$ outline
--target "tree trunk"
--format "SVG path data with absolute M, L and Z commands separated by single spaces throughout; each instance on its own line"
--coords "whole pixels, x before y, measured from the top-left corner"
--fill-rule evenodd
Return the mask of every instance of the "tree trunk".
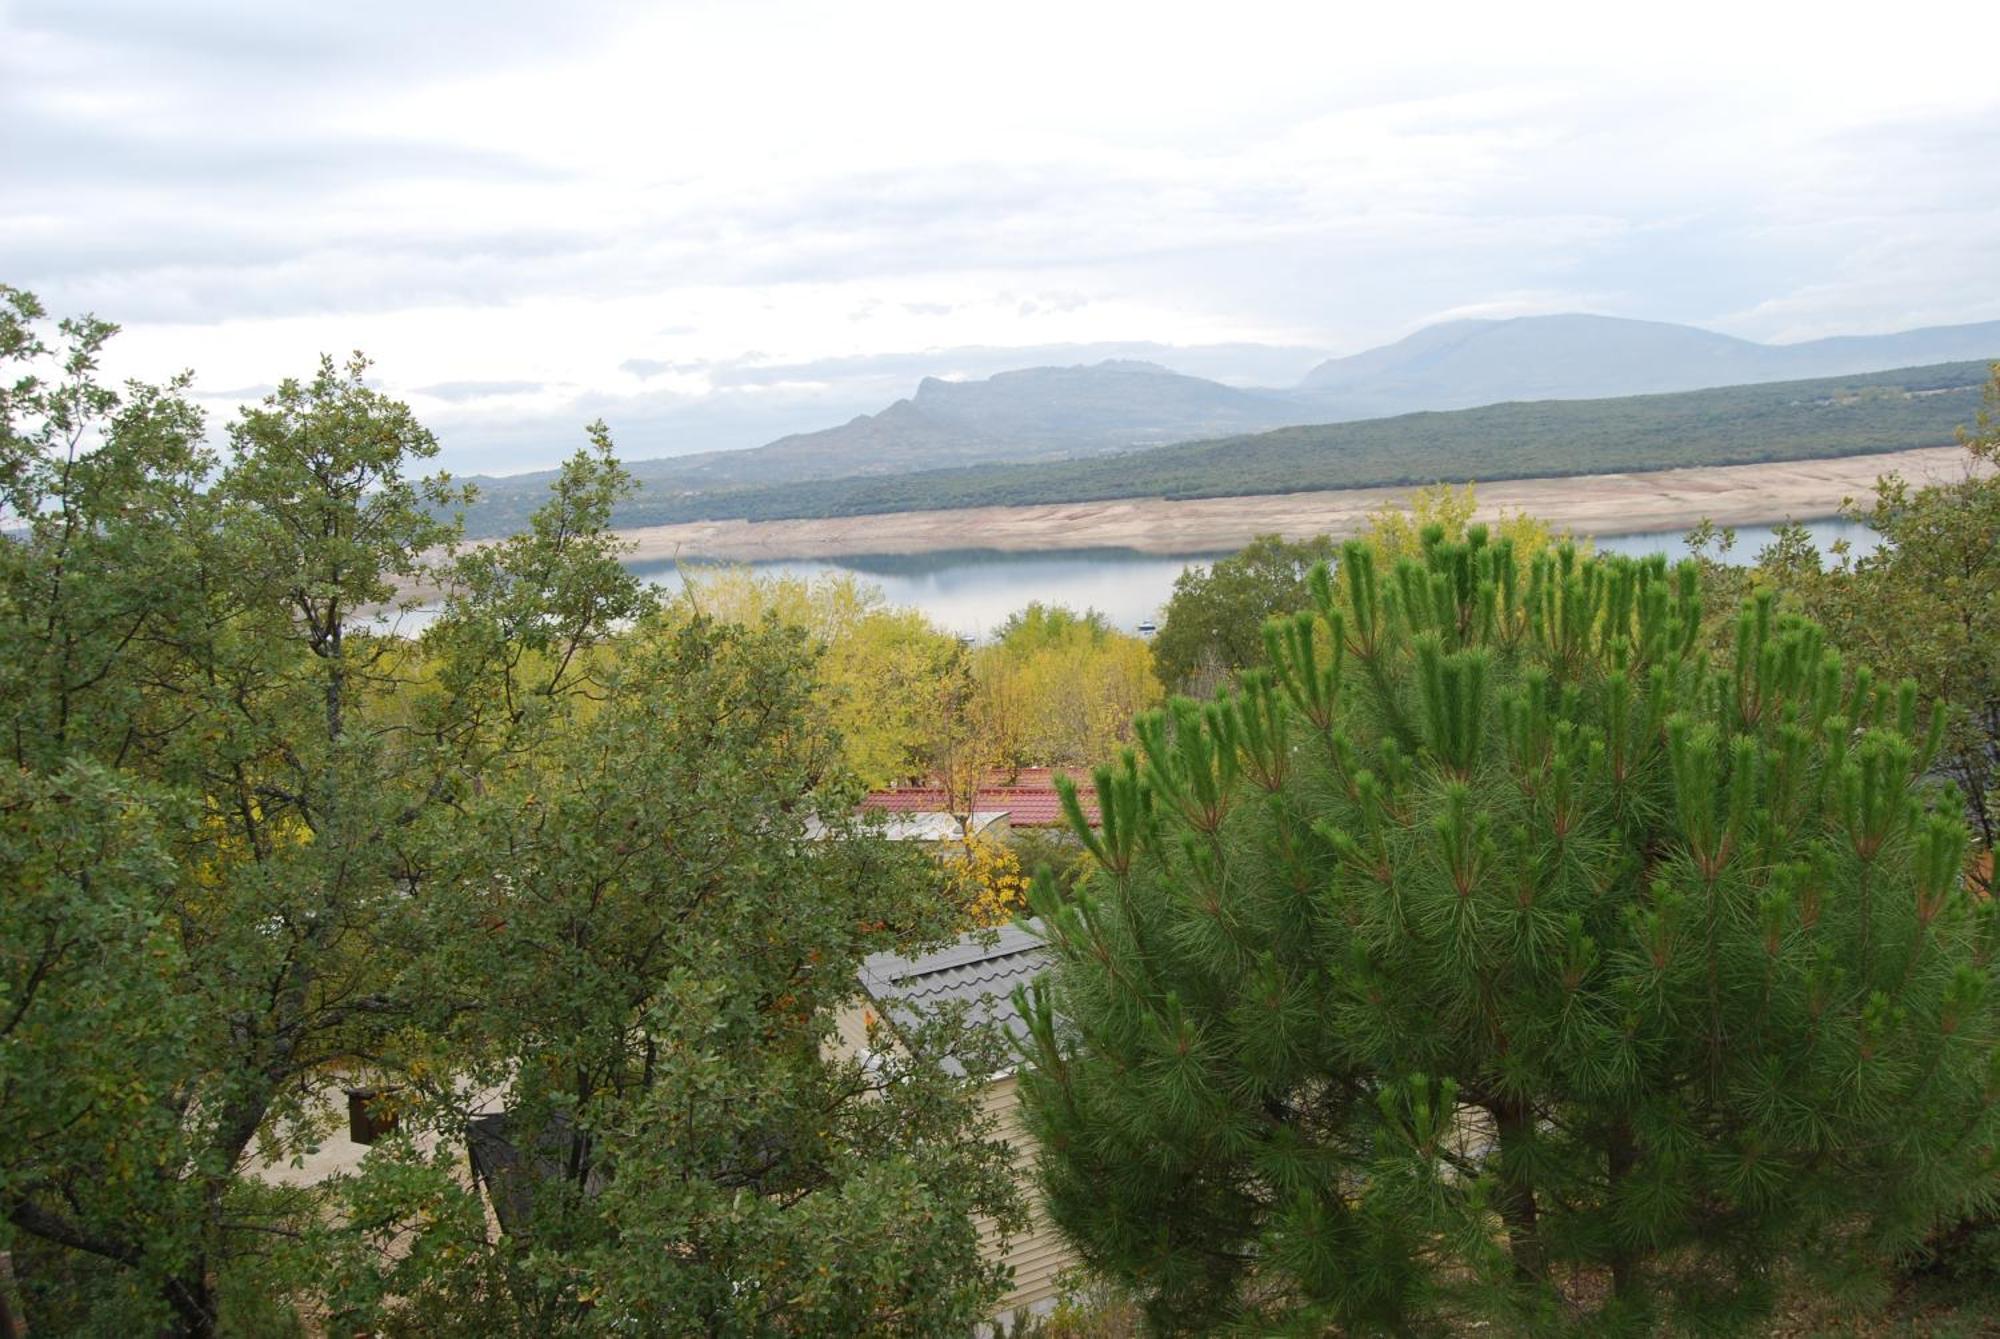
M 1607 1146 L 1608 1181 L 1614 1195 L 1629 1174 L 1636 1161 L 1636 1153 L 1629 1125 L 1621 1120 L 1612 1130 Z M 1613 1249 L 1610 1263 L 1615 1297 L 1623 1301 L 1636 1301 L 1639 1289 L 1637 1252 L 1620 1239 Z
M 1532 1178 L 1523 1164 L 1533 1133 L 1533 1113 L 1524 1105 L 1510 1101 L 1492 1104 L 1488 1109 L 1494 1119 L 1500 1147 L 1500 1191 L 1498 1206 L 1508 1231 L 1508 1246 L 1517 1282 L 1539 1284 L 1547 1281 L 1546 1249 L 1539 1232 L 1539 1216 Z
M 166 1333 L 174 1339 L 214 1339 L 218 1332 L 216 1298 L 205 1267 L 205 1259 L 198 1258 L 183 1275 L 169 1281 L 165 1291 L 166 1299 L 174 1314 L 173 1322 Z
M 14 1271 L 11 1251 L 0 1250 L 0 1339 L 26 1339 L 28 1328 L 24 1304 Z

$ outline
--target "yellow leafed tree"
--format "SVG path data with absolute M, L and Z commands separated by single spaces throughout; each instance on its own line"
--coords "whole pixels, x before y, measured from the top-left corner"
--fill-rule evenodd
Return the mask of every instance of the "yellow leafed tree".
M 959 643 L 914 609 L 891 606 L 878 588 L 847 573 L 812 577 L 760 575 L 744 567 L 703 572 L 690 578 L 688 600 L 703 612 L 726 621 L 754 623 L 767 616 L 804 630 L 825 648 L 820 668 L 823 703 L 841 737 L 848 763 L 866 786 L 877 787 L 924 773 L 936 732 L 936 717 L 963 653 Z
M 1027 881 L 1016 853 L 1006 844 L 985 836 L 969 835 L 962 839 L 962 853 L 955 852 L 949 861 L 950 873 L 971 926 L 982 928 L 1006 924 L 1026 906 Z
M 1374 544 L 1386 568 L 1399 558 L 1420 556 L 1422 531 L 1433 524 L 1442 527 L 1446 542 L 1459 542 L 1479 510 L 1475 485 L 1469 482 L 1462 485 L 1441 483 L 1414 490 L 1403 504 L 1386 502 L 1369 514 L 1363 537 Z M 1543 547 L 1569 536 L 1555 532 L 1547 523 L 1526 513 L 1504 511 L 1486 523 L 1491 538 L 1512 540 L 1517 553 L 1527 560 Z M 1588 549 L 1587 541 L 1578 547 Z
M 1150 649 L 1144 641 L 1113 630 L 1103 616 L 1032 604 L 1004 626 L 997 642 L 979 651 L 972 664 L 975 687 L 968 709 L 974 735 L 986 744 L 991 764 L 1011 772 L 1025 766 L 1067 765 L 1083 768 L 1109 759 L 1129 737 L 1131 717 L 1161 700 L 1164 693 L 1153 670 Z

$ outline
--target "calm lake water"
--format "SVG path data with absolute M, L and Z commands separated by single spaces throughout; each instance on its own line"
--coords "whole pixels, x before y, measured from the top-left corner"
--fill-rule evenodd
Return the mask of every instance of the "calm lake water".
M 990 636 L 1010 615 L 1032 601 L 1096 609 L 1127 632 L 1149 619 L 1156 621 L 1178 575 L 1186 566 L 1213 561 L 1214 553 L 1159 557 L 1125 549 L 1089 549 L 1073 551 L 1024 554 L 979 550 L 918 555 L 762 562 L 750 565 L 759 572 L 809 577 L 849 572 L 881 588 L 890 604 L 916 607 L 948 631 L 977 639 Z M 1683 531 L 1658 531 L 1596 538 L 1598 551 L 1638 555 L 1663 551 L 1673 558 L 1687 556 Z M 1873 549 L 1876 536 L 1865 527 L 1834 518 L 1806 523 L 1822 549 L 1842 538 L 1858 553 Z M 1738 527 L 1732 559 L 1747 563 L 1775 537 L 1773 526 Z M 681 586 L 681 574 L 672 563 L 634 564 L 635 571 L 671 589 Z

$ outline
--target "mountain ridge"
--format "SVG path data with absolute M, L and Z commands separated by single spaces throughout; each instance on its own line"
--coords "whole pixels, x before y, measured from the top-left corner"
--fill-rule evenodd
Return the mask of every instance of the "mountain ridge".
M 1791 344 L 1765 344 L 1682 324 L 1575 313 L 1498 319 L 1468 318 L 1426 326 L 1398 341 L 1320 363 L 1293 387 L 1234 387 L 1143 359 L 1113 358 L 1090 364 L 1020 368 L 966 381 L 922 376 L 912 395 L 833 427 L 786 435 L 760 447 L 627 462 L 648 500 L 934 470 L 1086 459 L 1284 428 L 1350 423 L 1424 411 L 1446 411 L 1519 402 L 1607 399 L 1860 374 L 1935 363 L 2000 358 L 2000 321 L 1922 328 L 1883 335 L 1837 336 Z M 551 471 L 477 480 L 484 494 L 467 519 L 478 533 L 500 533 L 521 523 L 541 498 Z
M 1845 375 L 2000 355 L 2000 321 L 1923 328 L 1881 335 L 1838 336 L 1786 344 L 1761 343 L 1691 325 L 1580 313 L 1492 319 L 1472 318 L 1426 327 L 1394 343 L 1324 362 L 1307 372 L 1299 388 L 1355 418 L 1426 409 L 1466 408 L 1515 400 L 1604 398 Z
M 1043 505 L 1153 496 L 1170 500 L 1416 484 L 1447 480 L 1497 480 L 1840 457 L 1950 444 L 1956 429 L 1974 420 L 1991 366 L 1982 360 L 1840 377 L 1595 400 L 1518 401 L 1453 411 L 1423 411 L 1389 418 L 1293 427 L 1115 455 L 974 466 L 698 493 L 640 495 L 619 506 L 613 523 L 622 528 L 697 521 L 790 519 L 993 506 Z

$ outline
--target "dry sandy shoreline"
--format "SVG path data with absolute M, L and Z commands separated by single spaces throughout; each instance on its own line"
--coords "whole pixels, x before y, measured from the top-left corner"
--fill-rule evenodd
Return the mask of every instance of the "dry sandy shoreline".
M 625 530 L 637 560 L 696 558 L 742 561 L 920 553 L 975 549 L 1023 552 L 1109 547 L 1166 555 L 1232 551 L 1259 534 L 1278 532 L 1292 538 L 1356 532 L 1372 509 L 1410 493 L 1408 488 L 1378 488 L 1176 501 L 1154 498 L 1012 507 L 991 507 L 803 520 L 695 522 Z M 1868 499 L 1878 476 L 1896 471 L 1915 484 L 1963 476 L 1968 460 L 1962 448 L 1949 446 L 1843 458 L 1484 483 L 1477 489 L 1482 515 L 1525 510 L 1582 535 L 1691 528 L 1705 517 L 1728 526 L 1830 516 L 1846 498 Z

